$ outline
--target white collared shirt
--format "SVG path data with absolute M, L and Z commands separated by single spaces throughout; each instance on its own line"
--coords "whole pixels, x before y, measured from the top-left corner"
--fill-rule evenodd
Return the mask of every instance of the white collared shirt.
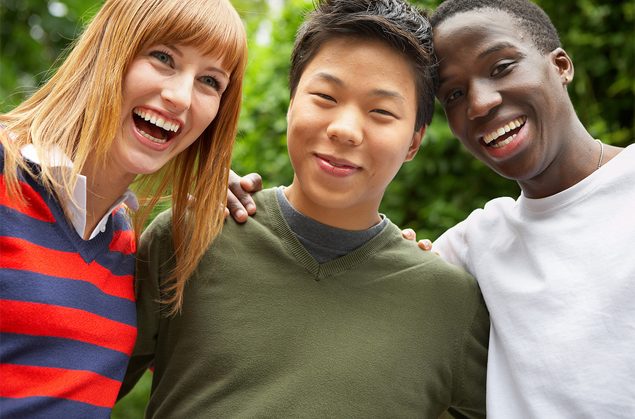
M 64 204 L 67 209 L 73 225 L 80 237 L 84 237 L 86 226 L 86 177 L 78 173 L 76 184 L 73 191 L 73 199 L 67 197 Z M 139 207 L 136 195 L 129 187 L 113 204 L 102 218 L 90 235 L 89 240 L 95 238 L 98 234 L 103 233 L 106 229 L 108 218 L 113 211 L 124 202 L 131 209 L 136 211 Z M 51 151 L 49 163 L 52 168 L 57 168 L 60 170 L 54 170 L 53 175 L 60 184 L 65 176 L 69 176 L 74 163 L 63 153 L 63 151 L 57 146 Z M 20 149 L 21 155 L 26 159 L 36 164 L 40 164 L 36 149 L 32 144 L 28 144 Z

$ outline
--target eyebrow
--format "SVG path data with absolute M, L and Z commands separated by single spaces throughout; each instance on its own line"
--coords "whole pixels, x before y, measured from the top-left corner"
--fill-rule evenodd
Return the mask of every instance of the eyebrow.
M 480 53 L 478 56 L 479 59 L 483 58 L 489 54 L 493 52 L 505 49 L 511 48 L 515 48 L 514 44 L 508 43 L 501 43 L 495 45 Z
M 382 89 L 373 89 L 369 94 L 369 96 L 376 96 L 394 98 L 403 100 L 405 102 L 406 100 L 401 94 L 395 91 L 386 90 Z
M 324 72 L 320 72 L 315 74 L 312 78 L 322 79 L 326 81 L 332 82 L 339 86 L 340 87 L 345 87 L 345 83 L 340 79 L 330 74 Z
M 400 93 L 395 91 L 383 89 L 373 89 L 367 94 L 370 96 L 374 96 L 395 98 L 403 100 L 405 102 L 406 100 Z M 340 87 L 344 88 L 346 85 L 343 80 L 330 74 L 323 72 L 319 72 L 312 77 L 315 78 L 322 79 L 334 83 Z
M 516 46 L 510 43 L 501 43 L 493 46 L 480 53 L 477 58 L 481 59 L 494 52 L 502 50 L 511 48 L 515 48 Z M 439 88 L 446 82 L 454 76 L 450 75 L 439 80 L 438 84 Z

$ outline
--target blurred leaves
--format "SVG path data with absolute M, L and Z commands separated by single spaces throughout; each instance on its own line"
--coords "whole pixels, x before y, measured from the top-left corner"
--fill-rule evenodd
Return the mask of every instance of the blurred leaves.
M 535 0 L 552 18 L 560 34 L 563 45 L 574 61 L 575 77 L 568 90 L 579 116 L 592 135 L 607 143 L 624 146 L 633 142 L 635 105 L 635 4 L 631 1 L 589 0 L 565 0 L 557 2 Z M 267 186 L 291 184 L 293 173 L 286 150 L 286 112 L 289 102 L 287 75 L 295 31 L 312 4 L 310 0 L 232 0 L 245 22 L 250 42 L 250 61 L 245 81 L 243 108 L 233 161 L 234 170 L 243 174 L 254 171 L 261 173 Z M 492 198 L 503 195 L 518 196 L 519 189 L 516 183 L 499 177 L 463 149 L 448 129 L 442 109 L 437 106 L 435 117 L 427 132 L 417 157 L 406 164 L 388 188 L 380 210 L 400 226 L 414 228 L 420 237 L 434 238 Z M 5 99 L 1 106 L 6 111 L 22 100 L 25 94 L 44 80 L 55 59 L 81 30 L 82 26 L 101 5 L 89 0 L 1 0 L 1 16 L 0 97 Z M 440 0 L 419 0 L 418 5 L 434 8 Z
M 633 142 L 635 107 L 635 3 L 631 0 L 535 0 L 552 19 L 560 34 L 562 43 L 575 64 L 575 77 L 568 90 L 579 117 L 594 137 L 610 144 L 625 146 Z M 311 0 L 231 0 L 245 21 L 250 43 L 250 61 L 245 81 L 244 102 L 233 162 L 234 170 L 243 174 L 254 171 L 261 173 L 267 186 L 291 184 L 293 173 L 286 150 L 286 113 L 289 102 L 287 74 L 295 32 L 305 12 L 311 8 Z M 419 238 L 435 238 L 489 200 L 500 195 L 518 196 L 519 189 L 516 183 L 500 177 L 465 151 L 448 129 L 442 109 L 437 106 L 435 117 L 414 160 L 405 164 L 387 190 L 380 210 L 400 226 L 416 229 Z M 24 95 L 45 80 L 56 59 L 100 5 L 91 0 L 0 0 L 0 111 L 7 111 L 24 99 Z M 440 0 L 419 0 L 417 4 L 434 8 Z M 112 416 L 121 419 L 128 417 L 119 407 Z

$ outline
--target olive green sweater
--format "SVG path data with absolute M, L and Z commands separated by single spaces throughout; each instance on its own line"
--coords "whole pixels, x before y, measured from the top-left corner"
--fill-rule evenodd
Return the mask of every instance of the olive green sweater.
M 476 281 L 461 269 L 403 239 L 398 228 L 390 222 L 375 238 L 342 258 L 320 265 L 308 254 L 285 222 L 273 188 L 254 195 L 259 211 L 243 225 L 228 219 L 220 236 L 211 245 L 185 289 L 182 313 L 169 319 L 162 315 L 158 289 L 174 265 L 170 212 L 161 213 L 144 234 L 138 252 L 140 267 L 138 298 L 138 338 L 120 395 L 127 393 L 151 363 L 155 366 L 151 393 L 146 418 L 422 418 L 437 419 L 449 406 L 470 417 L 485 417 L 485 382 L 489 318 Z

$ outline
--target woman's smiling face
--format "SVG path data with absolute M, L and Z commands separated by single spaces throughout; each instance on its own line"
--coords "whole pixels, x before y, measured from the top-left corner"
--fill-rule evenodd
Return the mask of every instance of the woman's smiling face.
M 224 67 L 222 58 L 215 58 L 203 55 L 196 48 L 180 45 L 158 45 L 148 49 L 133 61 L 123 81 L 121 123 L 111 149 L 109 170 L 133 180 L 136 175 L 154 173 L 174 157 L 187 148 L 197 139 L 214 119 L 218 111 L 222 95 L 229 82 L 229 72 Z
M 568 101 L 562 68 L 566 54 L 561 48 L 545 54 L 535 47 L 528 33 L 520 26 L 515 18 L 504 12 L 487 9 L 457 14 L 440 23 L 434 30 L 435 51 L 439 60 L 439 89 L 437 95 L 445 111 L 452 132 L 471 153 L 501 175 L 514 180 L 532 179 L 546 170 L 559 153 L 560 141 L 566 128 L 561 125 L 566 121 L 564 106 Z

